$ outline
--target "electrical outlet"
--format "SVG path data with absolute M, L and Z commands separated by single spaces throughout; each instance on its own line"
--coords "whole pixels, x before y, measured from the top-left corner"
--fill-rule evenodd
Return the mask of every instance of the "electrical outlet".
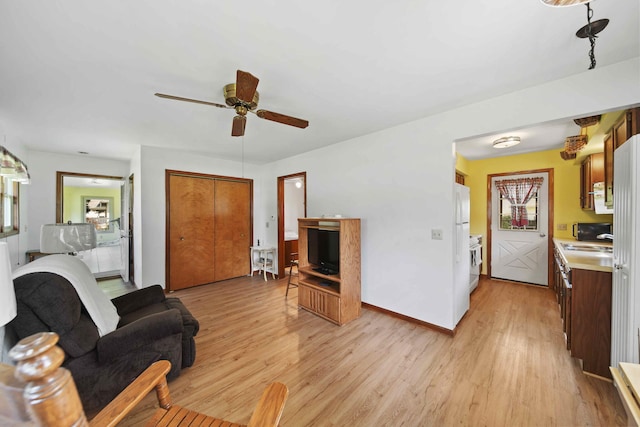
M 562 231 L 566 231 L 567 229 L 567 224 L 557 224 L 557 230 Z
M 443 238 L 443 231 L 440 229 L 432 229 L 431 232 L 432 240 L 442 240 Z

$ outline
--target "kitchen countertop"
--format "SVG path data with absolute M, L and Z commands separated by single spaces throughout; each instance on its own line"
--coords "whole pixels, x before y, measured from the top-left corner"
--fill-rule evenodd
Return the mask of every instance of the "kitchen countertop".
M 602 242 L 578 241 L 579 240 L 553 238 L 554 245 L 561 257 L 565 265 L 572 269 L 578 269 L 598 271 L 613 272 L 613 253 L 607 252 L 580 250 L 567 250 L 564 245 L 583 246 L 587 246 L 597 248 L 613 248 L 613 243 L 604 241 Z

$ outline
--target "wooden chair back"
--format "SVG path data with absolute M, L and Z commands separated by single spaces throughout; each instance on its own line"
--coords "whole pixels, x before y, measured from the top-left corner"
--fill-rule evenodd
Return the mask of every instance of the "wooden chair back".
M 44 427 L 73 426 L 116 426 L 152 389 L 156 391 L 159 407 L 146 426 L 192 425 L 194 420 L 202 421 L 200 425 L 223 425 L 232 427 L 242 425 L 229 422 L 184 408 L 173 404 L 165 377 L 171 368 L 170 362 L 163 360 L 154 363 L 148 368 L 89 422 L 84 413 L 73 379 L 67 370 L 60 367 L 64 359 L 64 353 L 56 344 L 59 337 L 54 333 L 48 332 L 33 335 L 22 340 L 10 350 L 9 355 L 16 361 L 15 376 L 25 382 L 24 399 L 28 411 L 35 422 Z M 288 389 L 284 384 L 275 382 L 266 387 L 246 427 L 277 427 L 288 395 Z

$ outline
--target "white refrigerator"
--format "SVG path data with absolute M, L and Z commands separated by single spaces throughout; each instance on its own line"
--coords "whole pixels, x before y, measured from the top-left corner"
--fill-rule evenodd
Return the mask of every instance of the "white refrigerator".
M 614 151 L 614 201 L 613 213 L 614 217 L 613 234 L 613 268 L 611 336 L 611 366 L 618 367 L 619 362 L 639 363 L 640 315 L 640 249 L 639 245 L 640 223 L 638 217 L 640 213 L 640 135 L 635 135 Z
M 454 281 L 453 286 L 454 308 L 454 325 L 457 325 L 460 320 L 468 310 L 470 301 L 469 286 L 470 269 L 469 234 L 470 201 L 469 192 L 469 188 L 463 185 L 455 183 L 455 217 L 454 234 Z

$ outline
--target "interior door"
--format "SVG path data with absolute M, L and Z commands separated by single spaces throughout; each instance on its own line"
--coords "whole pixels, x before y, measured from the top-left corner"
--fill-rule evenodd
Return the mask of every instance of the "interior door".
M 495 176 L 491 178 L 491 203 L 492 207 L 491 238 L 491 277 L 547 286 L 548 282 L 548 264 L 549 260 L 548 243 L 548 229 L 549 177 L 547 172 L 527 174 L 520 174 L 508 176 Z M 510 224 L 510 202 L 501 199 L 500 194 L 495 185 L 496 180 L 526 178 L 529 177 L 540 177 L 544 179 L 536 197 L 527 204 L 527 209 L 529 216 L 529 225 L 525 228 L 513 228 Z
M 214 280 L 218 281 L 245 275 L 250 271 L 249 258 L 249 248 L 251 244 L 250 234 L 251 226 L 251 192 L 250 183 L 243 181 L 215 180 L 215 201 L 214 212 L 215 216 L 214 231 L 215 238 L 214 261 Z
M 168 243 L 169 289 L 176 290 L 207 283 L 215 282 L 214 267 L 214 219 L 215 181 L 211 179 L 169 174 L 169 194 Z
M 56 171 L 56 223 L 68 222 L 81 223 L 86 221 L 86 209 L 83 203 L 90 198 L 103 198 L 112 200 L 110 211 L 113 215 L 110 219 L 108 230 L 99 231 L 98 239 L 100 243 L 98 247 L 82 254 L 81 260 L 86 263 L 96 278 L 105 278 L 118 277 L 123 269 L 120 263 L 120 251 L 121 239 L 120 231 L 115 229 L 116 218 L 123 215 L 121 204 L 122 190 L 122 177 L 116 176 L 98 175 L 70 172 Z
M 130 251 L 129 240 L 130 236 L 129 231 L 129 215 L 130 211 L 129 196 L 130 190 L 129 185 L 129 181 L 125 179 L 122 181 L 121 190 L 121 211 L 119 228 L 120 226 L 120 256 L 121 260 L 120 269 L 120 275 L 124 282 L 129 282 L 129 249 Z
M 291 266 L 292 253 L 299 253 L 298 244 L 298 218 L 306 218 L 306 172 L 277 177 L 278 229 L 278 277 L 284 277 L 286 268 Z

